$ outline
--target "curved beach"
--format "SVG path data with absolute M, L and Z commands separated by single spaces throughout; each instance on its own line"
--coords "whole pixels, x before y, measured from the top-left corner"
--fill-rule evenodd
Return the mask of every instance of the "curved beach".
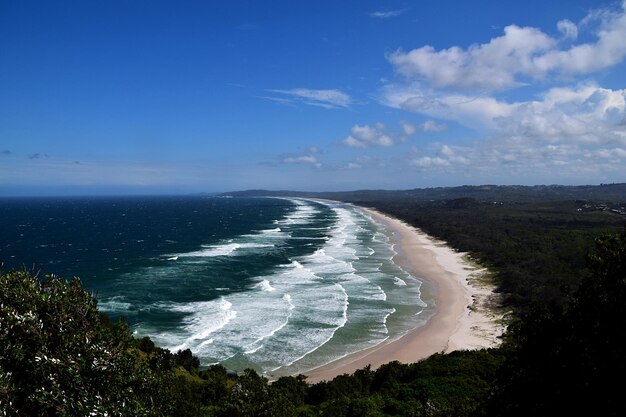
M 399 338 L 356 353 L 314 369 L 306 373 L 308 383 L 313 383 L 334 378 L 339 375 L 351 373 L 368 365 L 375 369 L 384 364 L 393 361 L 404 363 L 414 363 L 435 353 L 450 352 L 455 350 L 478 349 L 496 346 L 504 329 L 499 315 L 486 306 L 493 297 L 492 286 L 480 282 L 479 277 L 485 272 L 472 265 L 464 258 L 464 254 L 457 252 L 442 242 L 435 241 L 426 234 L 399 220 L 383 214 L 375 210 L 358 207 L 386 227 L 398 253 L 393 260 L 409 273 L 423 281 L 423 299 L 429 304 L 434 305 L 433 311 L 425 324 L 409 331 Z

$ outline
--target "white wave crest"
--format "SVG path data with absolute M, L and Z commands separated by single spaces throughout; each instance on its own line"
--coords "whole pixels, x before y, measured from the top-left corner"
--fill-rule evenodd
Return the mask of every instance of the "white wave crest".
M 264 279 L 260 283 L 255 286 L 263 291 L 265 291 L 272 292 L 276 290 L 274 287 L 272 287 L 269 281 Z
M 406 286 L 407 284 L 404 280 L 398 277 L 394 277 L 394 284 L 398 286 Z
M 120 301 L 125 298 L 121 296 L 117 296 L 105 301 L 98 301 L 98 310 L 106 312 L 127 312 L 131 308 L 132 304 L 128 302 Z
M 228 256 L 233 256 L 247 249 L 273 248 L 275 245 L 271 243 L 237 242 L 230 242 L 228 243 L 213 245 L 202 245 L 203 249 L 196 251 L 176 254 L 166 259 L 169 260 L 178 260 L 180 257 L 185 258 L 194 258 Z
M 207 340 L 208 336 L 226 326 L 237 317 L 237 311 L 232 310 L 232 303 L 222 297 L 218 300 L 214 300 L 205 302 L 195 302 L 170 305 L 169 310 L 174 312 L 191 313 L 183 319 L 183 329 L 188 336 L 182 340 L 174 335 L 168 334 L 160 335 L 166 339 L 173 340 L 179 339 L 179 344 L 173 347 L 167 347 L 171 350 L 175 351 L 192 347 L 192 351 L 197 351 L 200 347 L 212 343 Z M 198 344 L 195 342 L 202 339 L 203 343 Z

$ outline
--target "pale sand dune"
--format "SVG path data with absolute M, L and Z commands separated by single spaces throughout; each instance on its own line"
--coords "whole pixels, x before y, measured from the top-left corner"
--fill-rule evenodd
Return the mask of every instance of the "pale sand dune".
M 485 270 L 479 270 L 465 259 L 463 254 L 458 252 L 401 221 L 382 214 L 374 210 L 361 208 L 377 221 L 385 225 L 391 233 L 398 255 L 393 259 L 408 272 L 423 281 L 423 297 L 430 306 L 434 304 L 434 308 L 429 309 L 431 315 L 426 324 L 410 331 L 400 338 L 354 354 L 307 372 L 307 381 L 312 383 L 324 380 L 329 380 L 339 375 L 353 372 L 368 365 L 374 369 L 384 364 L 395 360 L 405 363 L 412 363 L 439 352 L 450 352 L 455 350 L 476 349 L 496 346 L 504 329 L 500 314 L 496 314 L 492 306 L 494 298 L 490 284 L 481 283 L 480 277 Z

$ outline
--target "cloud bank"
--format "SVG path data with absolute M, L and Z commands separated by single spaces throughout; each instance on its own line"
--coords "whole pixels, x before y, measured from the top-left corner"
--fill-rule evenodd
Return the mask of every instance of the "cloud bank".
M 618 10 L 594 10 L 577 24 L 567 19 L 558 20 L 554 37 L 537 28 L 512 25 L 505 27 L 503 34 L 485 43 L 472 45 L 467 48 L 456 46 L 438 50 L 427 45 L 406 52 L 398 50 L 388 55 L 388 60 L 399 77 L 395 82 L 385 84 L 380 91 L 380 102 L 390 107 L 456 123 L 477 132 L 479 138 L 462 146 L 435 144 L 410 159 L 409 164 L 419 170 L 438 170 L 450 172 L 507 172 L 522 176 L 524 168 L 539 173 L 559 173 L 565 176 L 596 175 L 623 169 L 626 162 L 626 89 L 603 87 L 589 77 L 595 73 L 608 70 L 624 61 L 626 53 L 626 0 Z M 418 126 L 423 132 L 442 132 L 448 125 L 429 120 Z M 527 86 L 535 86 L 545 90 L 525 99 L 523 92 L 514 96 L 511 92 Z M 584 30 L 593 41 L 576 43 Z
M 561 39 L 550 36 L 537 28 L 512 25 L 506 26 L 502 35 L 482 44 L 475 44 L 465 49 L 458 46 L 453 46 L 447 49 L 438 50 L 428 45 L 405 52 L 400 50 L 388 55 L 388 59 L 396 71 L 409 80 L 422 80 L 427 84 L 436 88 L 448 88 L 469 91 L 497 91 L 523 85 L 527 82 L 553 76 L 565 76 L 589 74 L 615 65 L 623 60 L 626 55 L 626 2 L 623 2 L 621 11 L 590 14 L 586 20 L 599 19 L 599 26 L 595 33 L 596 41 L 569 46 L 561 41 L 578 38 L 578 26 L 567 19 L 557 22 L 557 28 L 562 35 Z

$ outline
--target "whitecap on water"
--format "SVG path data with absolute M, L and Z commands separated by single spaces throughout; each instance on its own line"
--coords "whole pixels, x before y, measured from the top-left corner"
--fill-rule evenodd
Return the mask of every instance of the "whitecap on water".
M 308 255 L 292 256 L 288 263 L 277 265 L 273 271 L 254 278 L 247 291 L 231 293 L 215 300 L 163 306 L 172 311 L 184 314 L 181 325 L 168 332 L 157 333 L 154 339 L 162 344 L 176 349 L 189 348 L 200 357 L 203 364 L 232 360 L 236 364 L 252 364 L 264 373 L 282 368 L 280 372 L 304 371 L 325 361 L 336 359 L 351 352 L 375 345 L 389 337 L 394 337 L 387 327 L 388 318 L 394 314 L 390 329 L 407 308 L 399 307 L 415 303 L 420 291 L 392 264 L 393 251 L 385 234 L 357 210 L 333 204 L 325 212 L 305 201 L 291 200 L 296 207 L 282 219 L 273 222 L 276 227 L 256 231 L 201 248 L 197 251 L 171 255 L 180 257 L 177 265 L 186 257 L 232 256 L 259 251 L 282 250 L 293 232 L 304 239 L 320 238 L 319 230 L 327 230 L 322 246 Z M 334 223 L 332 227 L 320 227 L 316 222 L 324 214 Z M 312 237 L 305 237 L 310 228 Z
M 404 280 L 398 277 L 394 277 L 394 284 L 398 286 L 406 286 L 407 284 Z
M 268 291 L 270 292 L 275 291 L 275 288 L 271 286 L 270 282 L 267 280 L 263 280 L 258 284 L 255 286 L 259 288 L 263 291 Z
M 114 313 L 127 313 L 130 309 L 132 305 L 131 303 L 124 301 L 125 297 L 121 296 L 115 296 L 110 298 L 102 300 L 98 300 L 98 308 L 100 311 Z
M 194 258 L 226 256 L 233 256 L 249 252 L 249 249 L 253 251 L 259 249 L 266 250 L 270 248 L 274 248 L 276 245 L 272 243 L 242 242 L 228 242 L 228 243 L 209 245 L 203 245 L 201 250 L 177 254 L 169 256 L 166 260 L 177 260 L 180 258 Z M 276 233 L 272 231 L 267 233 Z
M 217 300 L 199 302 L 181 303 L 159 304 L 155 307 L 174 312 L 187 313 L 189 314 L 183 318 L 181 329 L 176 332 L 166 332 L 155 335 L 155 339 L 163 344 L 168 348 L 173 351 L 190 348 L 194 351 L 198 350 L 200 345 L 205 345 L 209 335 L 227 326 L 231 321 L 237 317 L 237 311 L 232 309 L 232 303 L 222 297 Z

